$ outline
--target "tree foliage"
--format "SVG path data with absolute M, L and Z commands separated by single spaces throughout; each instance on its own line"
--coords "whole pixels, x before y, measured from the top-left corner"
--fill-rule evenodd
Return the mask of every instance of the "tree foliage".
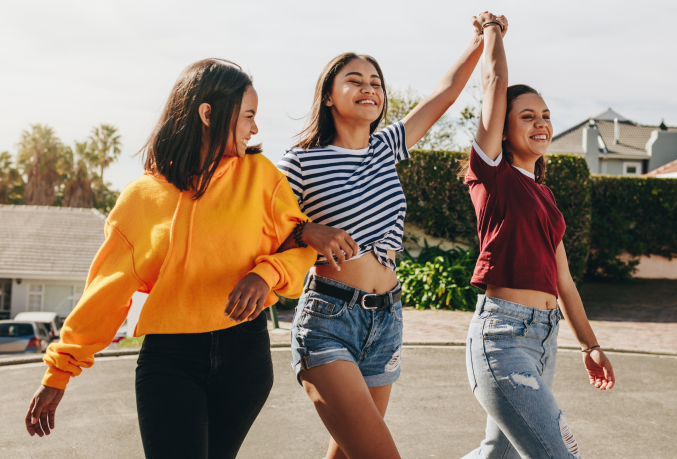
M 102 125 L 93 129 L 89 140 L 75 143 L 75 149 L 63 144 L 51 127 L 37 124 L 22 132 L 16 159 L 17 165 L 13 165 L 13 156 L 8 152 L 0 153 L 0 204 L 22 204 L 90 208 L 94 207 L 105 213 L 110 212 L 120 193 L 110 189 L 110 184 L 103 181 L 103 172 L 120 154 L 121 138 L 114 126 Z
M 388 109 L 384 118 L 381 123 L 380 128 L 388 126 L 401 120 L 423 100 L 423 97 L 418 94 L 414 89 L 410 87 L 403 91 L 387 86 L 388 102 Z M 455 141 L 456 132 L 455 123 L 447 115 L 443 115 L 415 146 L 417 149 L 432 150 L 452 150 L 457 148 Z

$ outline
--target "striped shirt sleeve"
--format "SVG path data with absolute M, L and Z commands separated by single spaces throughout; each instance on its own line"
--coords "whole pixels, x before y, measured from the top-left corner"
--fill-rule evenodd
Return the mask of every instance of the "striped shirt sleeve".
M 379 138 L 390 147 L 394 154 L 396 164 L 411 157 L 406 145 L 406 135 L 405 128 L 402 122 L 398 121 L 373 135 Z
M 290 186 L 294 193 L 300 206 L 302 207 L 304 186 L 303 174 L 300 161 L 297 153 L 293 149 L 289 149 L 277 165 L 278 169 L 286 176 Z

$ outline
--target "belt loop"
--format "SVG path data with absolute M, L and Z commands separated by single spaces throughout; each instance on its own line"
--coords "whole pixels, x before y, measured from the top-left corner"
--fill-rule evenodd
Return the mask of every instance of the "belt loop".
M 307 277 L 306 278 L 304 287 L 303 292 L 303 294 L 306 294 L 308 291 L 310 283 L 314 276 L 313 274 L 308 273 Z
M 393 312 L 393 306 L 394 302 L 393 299 L 392 290 L 388 292 L 389 304 L 389 311 L 392 312 Z
M 353 296 L 348 306 L 349 309 L 352 309 L 359 297 L 359 291 L 358 289 L 354 289 L 353 294 Z
M 484 308 L 486 301 L 486 294 L 481 296 L 483 296 L 483 298 L 480 307 L 479 313 L 482 314 L 480 313 L 484 312 Z
M 530 324 L 532 324 L 534 323 L 537 311 L 537 309 L 536 308 L 532 308 L 532 316 L 530 320 Z

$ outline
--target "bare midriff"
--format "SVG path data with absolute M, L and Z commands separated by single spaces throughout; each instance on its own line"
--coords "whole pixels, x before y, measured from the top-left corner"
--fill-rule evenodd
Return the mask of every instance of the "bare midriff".
M 341 271 L 338 271 L 334 268 L 330 266 L 316 266 L 311 269 L 311 272 L 319 276 L 326 277 L 361 290 L 377 294 L 383 294 L 393 289 L 397 284 L 397 276 L 388 268 L 379 263 L 373 253 L 368 253 L 359 258 L 347 261 L 341 265 Z M 395 251 L 388 249 L 388 256 L 395 261 Z
M 537 309 L 546 310 L 551 310 L 557 307 L 556 297 L 551 294 L 539 291 L 523 289 L 517 289 L 487 285 L 486 295 L 492 297 L 504 300 Z

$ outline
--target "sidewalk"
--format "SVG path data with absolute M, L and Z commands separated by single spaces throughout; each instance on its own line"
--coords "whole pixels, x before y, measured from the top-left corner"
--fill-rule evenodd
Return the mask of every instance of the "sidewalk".
M 677 353 L 677 281 L 663 280 L 638 280 L 629 284 L 586 283 L 580 291 L 590 322 L 601 345 L 606 348 L 659 351 Z M 467 332 L 472 316 L 472 312 L 441 310 L 417 310 L 412 307 L 405 307 L 403 311 L 404 321 L 404 342 L 465 342 Z M 270 320 L 271 342 L 281 344 L 290 342 L 289 332 L 293 318 L 293 311 L 278 310 L 280 329 L 274 331 Z M 559 334 L 559 346 L 577 346 L 578 344 L 566 322 L 562 322 Z

